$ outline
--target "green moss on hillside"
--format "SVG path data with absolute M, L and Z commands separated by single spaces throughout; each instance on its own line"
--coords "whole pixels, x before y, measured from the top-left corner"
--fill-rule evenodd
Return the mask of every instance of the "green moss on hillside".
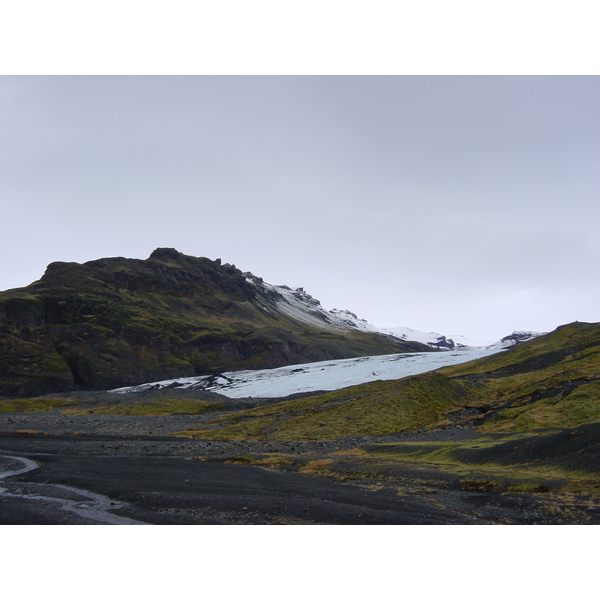
M 469 384 L 456 383 L 434 372 L 396 381 L 379 381 L 305 398 L 281 402 L 273 405 L 238 412 L 231 416 L 221 416 L 207 423 L 207 428 L 184 432 L 180 434 L 207 439 L 247 439 L 280 440 L 325 440 L 354 435 L 383 434 L 429 425 L 443 419 L 443 413 L 454 405 L 458 400 L 467 396 L 475 397 L 479 392 Z
M 71 371 L 67 363 L 57 351 L 37 343 L 26 341 L 10 334 L 0 335 L 0 364 L 2 368 L 2 380 L 4 395 L 26 395 L 37 394 L 51 388 L 62 391 L 73 386 L 73 379 Z
M 132 402 L 116 405 L 103 405 L 92 408 L 76 408 L 66 409 L 62 412 L 67 415 L 88 415 L 92 414 L 105 415 L 155 416 L 162 416 L 178 414 L 196 415 L 204 412 L 209 409 L 219 408 L 221 404 L 197 400 L 176 398 L 178 399 L 165 399 L 148 402 Z
M 0 400 L 0 413 L 17 413 L 40 412 L 49 410 L 60 407 L 72 406 L 76 401 L 68 399 L 29 398 L 30 399 Z
M 481 431 L 490 432 L 513 431 L 526 431 L 532 429 L 558 427 L 573 427 L 596 422 L 600 422 L 600 382 L 594 382 L 578 386 L 575 390 L 565 395 L 543 399 L 529 404 L 501 410 L 479 427 Z
M 483 436 L 471 440 L 455 442 L 411 442 L 391 444 L 375 444 L 365 447 L 364 452 L 351 458 L 354 462 L 368 464 L 371 472 L 382 474 L 393 472 L 393 468 L 413 466 L 434 469 L 457 476 L 460 486 L 466 491 L 533 493 L 546 493 L 552 490 L 600 495 L 600 475 L 588 466 L 589 459 L 597 463 L 597 447 L 590 451 L 590 456 L 586 456 L 583 446 L 577 450 L 579 458 L 574 461 L 564 460 L 560 452 L 547 458 L 546 446 L 551 446 L 560 434 L 548 430 L 515 434 L 509 437 Z M 530 446 L 537 447 L 538 451 L 527 451 Z M 514 450 L 512 455 L 504 450 L 508 447 Z

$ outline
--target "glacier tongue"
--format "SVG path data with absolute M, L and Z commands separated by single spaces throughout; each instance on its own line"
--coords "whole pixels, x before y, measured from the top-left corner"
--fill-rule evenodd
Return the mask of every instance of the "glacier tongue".
M 329 391 L 377 380 L 391 380 L 422 373 L 450 365 L 462 363 L 499 352 L 500 349 L 471 349 L 454 352 L 435 352 L 398 354 L 355 358 L 294 365 L 273 369 L 230 372 L 215 376 L 206 376 L 174 379 L 112 390 L 119 393 L 140 392 L 172 386 L 183 388 L 203 389 L 221 394 L 231 398 L 276 398 L 304 392 Z

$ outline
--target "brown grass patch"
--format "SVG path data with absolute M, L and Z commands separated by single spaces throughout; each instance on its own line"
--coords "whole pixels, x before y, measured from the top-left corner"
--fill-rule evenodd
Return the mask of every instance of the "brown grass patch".
M 225 461 L 226 464 L 239 464 L 263 467 L 276 467 L 293 465 L 295 461 L 284 456 L 265 456 L 241 455 Z
M 329 465 L 333 463 L 333 459 L 320 459 L 311 461 L 299 468 L 299 472 L 304 474 L 313 472 L 316 470 Z
M 363 449 L 358 448 L 354 448 L 352 449 L 340 450 L 332 453 L 333 455 L 346 456 L 351 456 L 362 455 L 366 453 Z

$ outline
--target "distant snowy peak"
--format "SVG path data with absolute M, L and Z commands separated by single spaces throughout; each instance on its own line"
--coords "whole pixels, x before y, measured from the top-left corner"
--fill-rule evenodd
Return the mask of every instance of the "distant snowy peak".
M 412 329 L 408 327 L 395 327 L 393 328 L 382 328 L 378 330 L 384 333 L 396 337 L 402 340 L 408 340 L 421 342 L 439 350 L 450 350 L 471 347 L 474 345 L 462 343 L 462 340 L 468 341 L 460 335 L 461 342 L 457 342 L 441 334 L 434 332 L 425 332 Z
M 267 283 L 249 273 L 245 273 L 246 279 L 263 290 L 276 305 L 277 310 L 296 319 L 307 323 L 334 330 L 357 330 L 382 334 L 394 337 L 402 341 L 415 341 L 423 343 L 437 350 L 455 350 L 482 347 L 461 336 L 456 336 L 452 340 L 439 333 L 431 332 L 427 333 L 406 327 L 388 328 L 380 328 L 359 317 L 354 313 L 348 310 L 335 308 L 329 311 L 325 310 L 318 300 L 309 295 L 303 288 L 292 289 L 284 285 L 275 286 Z
M 398 337 L 403 340 L 409 339 L 413 341 L 418 341 L 441 350 L 465 350 L 479 348 L 484 348 L 488 350 L 504 350 L 544 334 L 536 332 L 528 331 L 516 331 L 511 334 L 492 344 L 487 344 L 472 340 L 460 335 L 453 335 L 449 337 L 433 332 L 426 333 L 405 327 L 399 327 L 397 328 L 381 328 L 379 331 Z
M 487 347 L 490 350 L 503 350 L 530 340 L 545 334 L 543 333 L 528 331 L 516 331 L 511 334 L 502 338 L 501 340 Z
M 439 350 L 457 350 L 473 348 L 482 346 L 463 336 L 456 336 L 448 337 L 436 332 L 425 332 L 406 327 L 381 328 L 375 326 L 363 319 L 358 318 L 355 314 L 347 310 L 333 309 L 329 313 L 339 323 L 355 329 L 372 332 L 381 333 L 395 337 L 403 341 L 416 341 L 422 343 Z
M 334 308 L 330 311 L 324 309 L 319 301 L 311 296 L 301 287 L 293 289 L 285 285 L 270 285 L 261 278 L 247 272 L 243 274 L 247 281 L 260 290 L 263 300 L 262 307 L 269 312 L 275 310 L 299 321 L 322 328 L 337 331 L 357 330 L 382 334 L 394 337 L 402 341 L 413 341 L 420 342 L 440 351 L 462 350 L 482 348 L 502 350 L 541 335 L 535 332 L 517 331 L 490 345 L 474 341 L 460 335 L 446 336 L 436 332 L 425 332 L 406 327 L 381 328 L 375 326 L 348 310 Z

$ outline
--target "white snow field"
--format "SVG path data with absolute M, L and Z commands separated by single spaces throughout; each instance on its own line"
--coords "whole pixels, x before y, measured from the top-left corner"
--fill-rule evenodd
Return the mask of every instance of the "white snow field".
M 491 349 L 475 348 L 470 350 L 418 353 L 409 353 L 364 357 L 293 365 L 272 369 L 239 371 L 225 373 L 215 376 L 204 376 L 173 379 L 111 390 L 118 393 L 139 392 L 171 386 L 182 388 L 202 389 L 218 393 L 231 398 L 269 398 L 284 397 L 292 394 L 319 391 L 329 391 L 378 380 L 392 380 L 426 372 L 450 365 L 462 363 L 500 352 L 499 348 Z

